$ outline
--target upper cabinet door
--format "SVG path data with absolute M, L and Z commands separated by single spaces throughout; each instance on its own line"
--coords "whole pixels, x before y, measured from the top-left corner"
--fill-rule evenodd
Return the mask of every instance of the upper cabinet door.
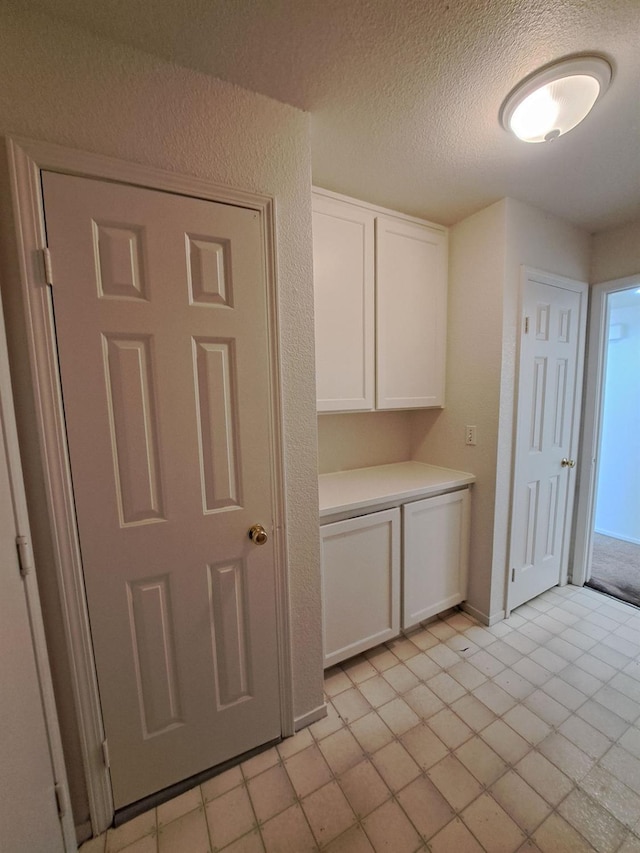
M 317 403 L 320 412 L 359 410 L 371 410 L 374 406 L 374 229 L 375 215 L 365 209 L 333 199 L 313 195 L 313 243 L 315 306 Z
M 376 327 L 377 335 L 377 390 L 376 407 L 380 409 L 399 409 L 442 406 L 444 401 L 445 344 L 446 340 L 447 232 L 386 216 L 377 216 L 376 237 L 377 277 Z

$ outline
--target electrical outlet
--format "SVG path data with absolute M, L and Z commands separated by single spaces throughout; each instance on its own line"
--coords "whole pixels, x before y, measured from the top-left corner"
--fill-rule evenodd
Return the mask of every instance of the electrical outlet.
M 477 444 L 476 435 L 476 425 L 465 425 L 465 444 L 468 445 L 474 446 Z

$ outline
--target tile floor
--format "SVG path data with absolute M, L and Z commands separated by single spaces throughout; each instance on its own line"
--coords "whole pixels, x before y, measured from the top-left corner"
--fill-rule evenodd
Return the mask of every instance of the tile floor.
M 329 716 L 264 753 L 81 847 L 82 853 L 200 853 L 223 850 L 227 853 L 294 853 L 321 850 L 331 853 L 411 853 L 422 849 L 440 853 L 583 853 L 640 853 L 640 611 L 584 588 L 555 588 L 515 611 L 509 619 L 486 629 L 459 611 L 326 672 Z

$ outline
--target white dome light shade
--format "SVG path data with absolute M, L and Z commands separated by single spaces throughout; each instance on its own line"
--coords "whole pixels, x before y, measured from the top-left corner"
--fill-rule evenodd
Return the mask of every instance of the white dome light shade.
M 577 57 L 565 60 L 540 70 L 517 86 L 504 102 L 500 115 L 503 126 L 524 141 L 533 143 L 550 141 L 572 129 L 584 119 L 599 98 L 607 89 L 611 76 L 611 68 L 605 60 L 598 57 Z

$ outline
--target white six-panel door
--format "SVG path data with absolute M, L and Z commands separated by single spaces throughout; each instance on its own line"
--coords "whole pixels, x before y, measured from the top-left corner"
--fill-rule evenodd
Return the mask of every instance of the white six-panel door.
M 120 807 L 279 736 L 280 722 L 273 542 L 258 546 L 249 539 L 248 529 L 258 522 L 271 532 L 272 504 L 269 369 L 264 257 L 260 214 L 253 210 L 90 179 L 43 172 L 45 217 L 54 274 L 53 300 L 71 468 L 90 619 L 111 768 L 115 807 Z
M 524 283 L 519 375 L 517 424 L 508 605 L 511 609 L 559 583 L 566 559 L 575 484 L 575 471 L 586 317 L 587 284 L 528 271 Z

